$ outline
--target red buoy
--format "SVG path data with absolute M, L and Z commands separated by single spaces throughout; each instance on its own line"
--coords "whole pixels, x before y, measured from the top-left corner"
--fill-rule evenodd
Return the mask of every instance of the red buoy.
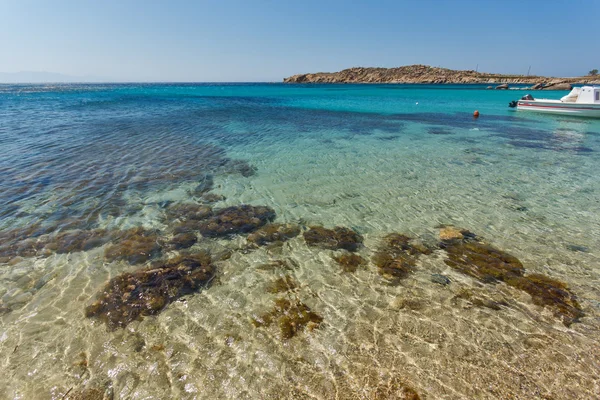
M 473 116 L 475 119 L 479 117 L 479 111 L 477 110 L 475 110 L 473 114 Z

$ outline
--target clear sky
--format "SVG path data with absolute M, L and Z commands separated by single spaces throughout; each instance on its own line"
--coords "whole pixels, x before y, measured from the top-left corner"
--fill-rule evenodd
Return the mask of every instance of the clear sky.
M 232 0 L 144 0 L 0 0 L 0 72 L 47 71 L 83 77 L 92 76 L 107 80 L 130 81 L 280 81 L 283 77 L 297 73 L 338 70 L 354 66 L 373 66 L 390 67 L 417 63 L 459 69 L 475 69 L 479 64 L 479 71 L 526 74 L 530 64 L 532 75 L 580 76 L 595 68 L 600 69 L 600 0 L 478 0 L 394 0 L 306 0 L 302 1 Z

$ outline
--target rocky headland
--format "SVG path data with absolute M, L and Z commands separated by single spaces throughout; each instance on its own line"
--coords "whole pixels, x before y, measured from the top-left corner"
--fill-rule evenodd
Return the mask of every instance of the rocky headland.
M 411 65 L 394 68 L 373 68 L 355 67 L 332 73 L 323 72 L 294 75 L 284 79 L 284 83 L 408 83 L 431 84 L 491 84 L 493 88 L 502 89 L 508 88 L 508 84 L 531 84 L 534 89 L 559 90 L 569 90 L 572 84 L 600 84 L 600 76 L 588 76 L 567 78 L 517 75 L 510 75 L 486 73 L 470 70 L 454 70 L 423 65 Z

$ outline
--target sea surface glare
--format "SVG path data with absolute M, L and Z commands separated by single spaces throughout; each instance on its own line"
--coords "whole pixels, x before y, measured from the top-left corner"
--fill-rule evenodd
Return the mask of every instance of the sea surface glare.
M 592 399 L 600 396 L 600 120 L 530 114 L 507 108 L 527 91 L 496 91 L 477 85 L 109 84 L 63 84 L 59 85 L 0 85 L 0 399 Z M 533 92 L 534 97 L 561 98 L 562 92 Z

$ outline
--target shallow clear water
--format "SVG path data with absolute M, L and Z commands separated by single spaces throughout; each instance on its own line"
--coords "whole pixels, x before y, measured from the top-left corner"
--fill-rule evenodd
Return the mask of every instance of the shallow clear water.
M 114 399 L 217 398 L 398 398 L 406 386 L 414 389 L 421 398 L 594 398 L 600 394 L 600 174 L 600 121 L 519 113 L 506 106 L 523 91 L 487 91 L 482 86 L 215 84 L 0 86 L 0 250 L 0 399 L 58 399 L 86 390 L 109 393 Z M 357 253 L 370 261 L 385 235 L 396 231 L 435 245 L 440 225 L 453 225 L 483 236 L 487 242 L 519 258 L 529 273 L 541 273 L 566 283 L 578 299 L 585 316 L 567 328 L 547 309 L 533 303 L 530 295 L 504 284 L 486 285 L 449 267 L 442 248 L 419 260 L 415 271 L 397 285 L 390 285 L 372 262 L 353 273 L 344 272 L 330 257 L 336 252 L 307 246 L 301 234 L 278 248 L 246 249 L 246 234 L 216 239 L 203 236 L 189 251 L 209 250 L 216 259 L 225 252 L 231 256 L 215 261 L 217 276 L 208 287 L 168 304 L 160 313 L 112 331 L 83 312 L 110 278 L 145 267 L 104 257 L 107 246 L 46 251 L 28 244 L 50 242 L 62 233 L 104 229 L 109 232 L 141 226 L 169 239 L 174 221 L 168 207 L 180 203 L 201 203 L 206 190 L 225 197 L 211 201 L 215 209 L 244 204 L 269 206 L 275 210 L 277 222 L 354 228 L 365 240 Z M 324 319 L 317 328 L 283 340 L 276 325 L 255 327 L 251 319 L 271 309 L 276 298 L 283 296 L 304 303 Z M 268 285 L 280 276 L 291 276 L 298 288 L 280 295 L 269 293 Z M 482 307 L 460 295 L 466 291 L 504 305 L 498 309 Z M 275 260 L 287 260 L 288 268 L 258 268 Z M 452 281 L 445 287 L 430 280 L 436 272 Z M 164 251 L 162 258 L 173 257 L 178 251 Z M 547 97 L 558 98 L 564 93 L 546 92 Z M 478 120 L 471 117 L 475 108 L 482 114 Z

